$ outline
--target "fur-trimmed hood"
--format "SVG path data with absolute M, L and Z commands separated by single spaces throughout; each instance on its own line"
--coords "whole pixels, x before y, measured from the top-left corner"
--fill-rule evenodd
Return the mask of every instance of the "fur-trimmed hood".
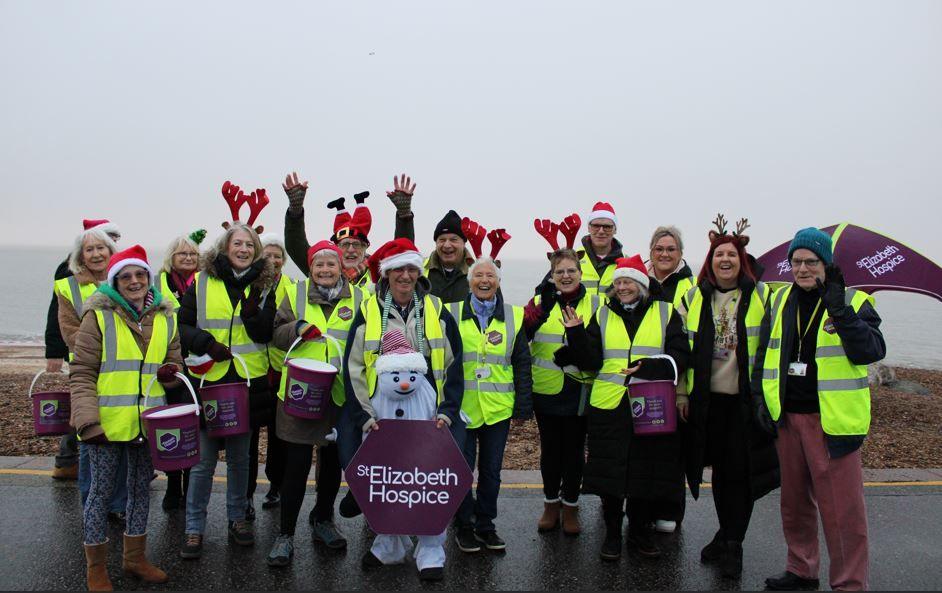
M 126 314 L 123 308 L 106 294 L 100 291 L 95 291 L 84 303 L 84 310 L 107 311 L 113 311 Z M 154 311 L 161 312 L 168 316 L 174 314 L 174 305 L 169 299 L 163 298 L 157 306 L 150 309 L 147 313 Z
M 259 288 L 260 290 L 271 289 L 275 287 L 276 273 L 273 264 L 263 256 L 251 265 L 256 266 L 259 262 L 263 262 L 258 277 L 251 282 L 251 286 Z M 222 279 L 216 264 L 216 261 L 220 253 L 215 247 L 211 247 L 201 255 L 199 268 L 201 272 L 206 273 L 210 278 Z

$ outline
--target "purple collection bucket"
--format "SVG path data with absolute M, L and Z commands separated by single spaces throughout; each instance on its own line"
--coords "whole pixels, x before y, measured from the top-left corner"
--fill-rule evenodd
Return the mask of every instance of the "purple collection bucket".
M 203 414 L 209 438 L 220 438 L 244 434 L 250 432 L 249 397 L 250 380 L 247 366 L 242 358 L 237 354 L 233 354 L 234 358 L 241 363 L 246 375 L 246 383 L 229 383 L 204 386 L 202 379 L 200 385 L 200 392 Z
M 40 376 L 48 371 L 41 371 L 34 376 L 29 388 L 29 398 L 31 398 L 34 429 L 37 436 L 60 436 L 70 433 L 70 422 L 71 400 L 69 391 L 53 391 L 33 393 L 33 389 Z
M 676 432 L 677 426 L 676 394 L 677 372 L 673 359 L 668 356 L 660 355 L 651 358 L 666 358 L 674 364 L 675 376 L 674 381 L 665 380 L 655 381 L 649 381 L 638 379 L 632 379 L 628 388 L 629 403 L 631 407 L 632 419 L 635 434 L 644 435 L 670 434 Z
M 199 413 L 200 407 L 193 389 L 187 377 L 179 372 L 175 375 L 182 380 L 190 392 L 193 403 L 158 406 L 144 411 L 141 416 L 154 467 L 164 472 L 189 469 L 198 463 L 200 458 L 199 435 Z M 151 387 L 156 379 L 155 375 L 147 385 L 144 404 L 146 408 Z
M 311 359 L 299 358 L 289 359 L 290 352 L 302 340 L 298 337 L 291 346 L 285 356 L 285 367 L 286 371 L 284 409 L 287 414 L 304 419 L 315 420 L 322 419 L 331 401 L 331 389 L 335 378 L 339 371 L 336 367 L 328 363 Z

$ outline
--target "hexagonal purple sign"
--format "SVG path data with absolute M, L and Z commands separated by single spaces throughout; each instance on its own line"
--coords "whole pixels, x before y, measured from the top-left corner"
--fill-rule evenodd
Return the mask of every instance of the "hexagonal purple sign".
M 473 475 L 448 428 L 437 429 L 435 421 L 403 420 L 379 420 L 380 430 L 369 433 L 345 470 L 346 481 L 373 531 L 379 534 L 400 535 L 436 535 L 444 531 L 471 487 Z

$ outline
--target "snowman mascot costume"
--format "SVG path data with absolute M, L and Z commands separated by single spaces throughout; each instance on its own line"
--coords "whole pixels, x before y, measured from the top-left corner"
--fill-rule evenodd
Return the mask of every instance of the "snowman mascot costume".
M 374 431 L 385 421 L 400 420 L 435 420 L 437 416 L 437 397 L 435 389 L 426 378 L 427 364 L 423 355 L 412 348 L 403 333 L 398 330 L 391 330 L 382 337 L 381 355 L 377 359 L 375 365 L 377 376 L 376 391 L 371 401 L 378 421 Z M 418 542 L 414 555 L 421 578 L 440 576 L 445 560 L 444 544 L 446 533 L 430 536 L 417 536 Z M 414 547 L 409 535 L 389 535 L 377 534 L 371 549 L 372 556 L 384 565 L 403 563 Z

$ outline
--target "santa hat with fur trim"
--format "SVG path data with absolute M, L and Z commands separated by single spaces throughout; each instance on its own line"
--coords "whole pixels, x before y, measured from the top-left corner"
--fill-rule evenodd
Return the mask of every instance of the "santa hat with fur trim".
M 368 264 L 375 283 L 381 277 L 385 277 L 389 270 L 401 268 L 410 265 L 422 270 L 424 266 L 424 259 L 413 242 L 406 238 L 398 238 L 384 244 L 369 258 Z
M 613 206 L 609 203 L 600 201 L 595 204 L 586 219 L 589 223 L 597 219 L 607 219 L 617 226 L 617 218 Z
M 341 262 L 343 258 L 343 253 L 332 241 L 321 240 L 310 247 L 307 253 L 307 261 L 309 268 L 315 256 L 323 252 L 327 252 L 335 254 Z
M 263 248 L 271 245 L 278 246 L 286 255 L 286 248 L 282 236 L 276 233 L 271 232 L 267 233 L 262 233 L 259 238 Z
M 413 349 L 400 329 L 389 330 L 383 337 L 381 344 L 381 353 L 375 363 L 375 370 L 377 374 L 393 372 L 418 372 L 424 375 L 427 371 L 427 364 L 423 355 Z
M 616 261 L 616 268 L 613 274 L 613 280 L 620 278 L 627 278 L 635 281 L 646 289 L 649 289 L 649 277 L 643 261 L 640 255 L 637 254 L 627 258 L 618 258 Z
M 135 245 L 127 249 L 113 254 L 110 259 L 108 267 L 107 282 L 113 285 L 115 278 L 123 268 L 133 265 L 146 269 L 150 277 L 150 283 L 153 284 L 154 275 L 147 260 L 146 250 L 139 245 Z
M 110 236 L 120 238 L 121 234 L 117 225 L 106 219 L 83 219 L 83 230 L 87 231 L 93 228 L 98 228 Z

